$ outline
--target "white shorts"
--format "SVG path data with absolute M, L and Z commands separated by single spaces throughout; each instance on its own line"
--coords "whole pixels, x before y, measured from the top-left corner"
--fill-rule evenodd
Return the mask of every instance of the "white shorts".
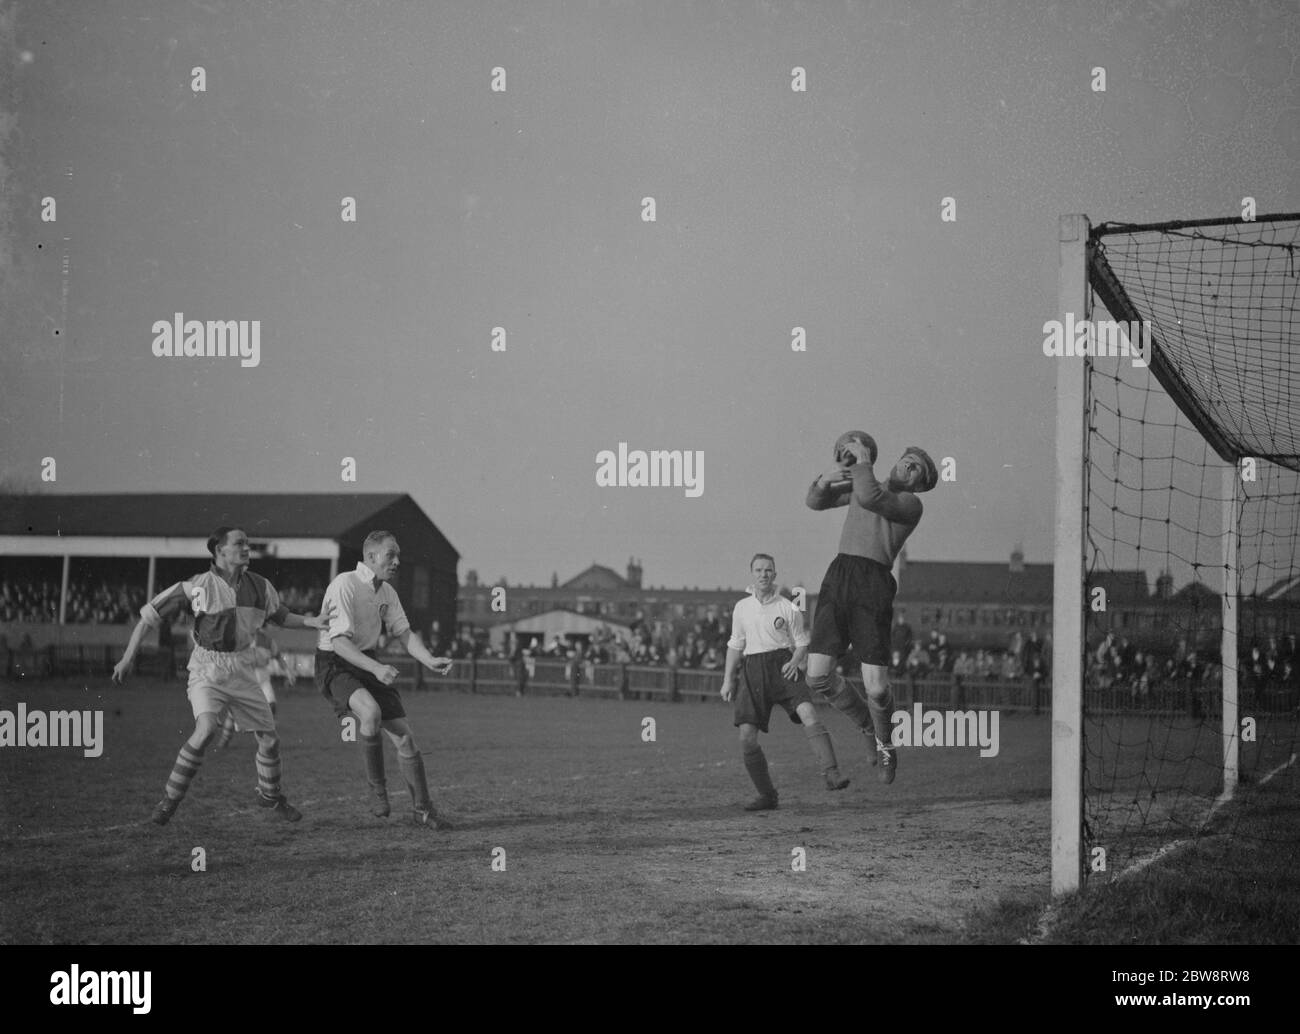
M 195 646 L 188 665 L 189 677 L 187 692 L 195 718 L 204 713 L 216 714 L 222 720 L 227 712 L 235 718 L 241 730 L 257 732 L 274 732 L 275 724 L 268 700 L 261 689 L 252 648 L 233 653 L 211 651 L 199 646 Z

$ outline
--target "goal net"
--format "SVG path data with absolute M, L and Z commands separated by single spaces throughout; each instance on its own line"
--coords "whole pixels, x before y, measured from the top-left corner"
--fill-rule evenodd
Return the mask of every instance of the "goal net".
M 1053 785 L 1053 888 L 1058 892 L 1132 872 L 1206 837 L 1248 837 L 1262 845 L 1283 834 L 1274 804 L 1300 798 L 1296 761 L 1300 684 L 1300 352 L 1295 319 L 1300 286 L 1300 214 L 1145 225 L 1106 224 L 1091 228 L 1081 215 L 1062 220 L 1061 321 L 1064 326 L 1058 383 L 1058 486 L 1054 693 L 1055 738 Z

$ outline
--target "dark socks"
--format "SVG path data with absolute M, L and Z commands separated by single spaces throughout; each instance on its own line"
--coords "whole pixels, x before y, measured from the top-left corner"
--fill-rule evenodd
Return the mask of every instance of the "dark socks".
M 838 770 L 837 760 L 830 734 L 823 724 L 819 720 L 804 726 L 804 732 L 824 774 L 830 774 Z
M 386 781 L 382 740 L 379 734 L 369 735 L 361 733 L 358 738 L 362 749 L 367 779 L 371 789 L 378 793 L 386 790 Z
M 432 806 L 430 798 L 422 755 L 418 754 L 411 756 L 406 756 L 399 754 L 399 763 L 405 780 L 410 790 L 414 806 L 417 810 L 426 811 L 431 810 Z
M 755 745 L 751 748 L 747 746 L 743 748 L 743 758 L 746 769 L 761 798 L 776 800 L 777 792 L 771 780 L 765 756 L 760 746 Z

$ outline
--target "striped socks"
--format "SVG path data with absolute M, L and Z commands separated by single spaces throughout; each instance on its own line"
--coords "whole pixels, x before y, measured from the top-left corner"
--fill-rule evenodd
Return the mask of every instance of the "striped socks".
M 172 800 L 179 801 L 184 798 L 192 781 L 203 761 L 203 750 L 194 748 L 187 741 L 180 750 L 165 789 L 166 796 Z
M 259 793 L 264 800 L 278 800 L 281 795 L 281 766 L 278 742 L 269 747 L 259 740 L 259 745 L 256 760 Z

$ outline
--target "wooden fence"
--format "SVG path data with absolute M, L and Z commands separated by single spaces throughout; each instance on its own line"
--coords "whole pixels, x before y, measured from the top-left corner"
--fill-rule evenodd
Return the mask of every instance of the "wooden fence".
M 478 694 L 559 695 L 671 701 L 720 701 L 721 671 L 530 658 L 520 661 L 489 659 L 459 659 L 447 676 L 435 676 L 407 655 L 385 657 L 383 661 L 399 669 L 398 688 L 404 691 L 451 689 Z M 896 707 L 910 709 L 919 702 L 924 708 L 1050 713 L 1051 685 L 1027 677 L 1019 679 L 985 679 L 934 673 L 921 678 L 898 674 L 891 679 Z M 1166 683 L 1145 693 L 1132 685 L 1088 686 L 1085 690 L 1085 711 L 1092 715 L 1140 713 L 1212 718 L 1222 713 L 1219 686 L 1197 686 L 1181 681 Z M 62 644 L 27 650 L 9 650 L 0 657 L 0 671 L 10 680 L 66 676 L 108 677 L 120 655 L 120 647 Z M 1260 712 L 1286 713 L 1300 707 L 1300 687 L 1272 684 L 1257 693 L 1243 686 L 1241 706 Z M 142 651 L 136 663 L 137 674 L 184 678 L 184 660 L 156 651 Z M 305 675 L 311 665 L 298 664 Z

